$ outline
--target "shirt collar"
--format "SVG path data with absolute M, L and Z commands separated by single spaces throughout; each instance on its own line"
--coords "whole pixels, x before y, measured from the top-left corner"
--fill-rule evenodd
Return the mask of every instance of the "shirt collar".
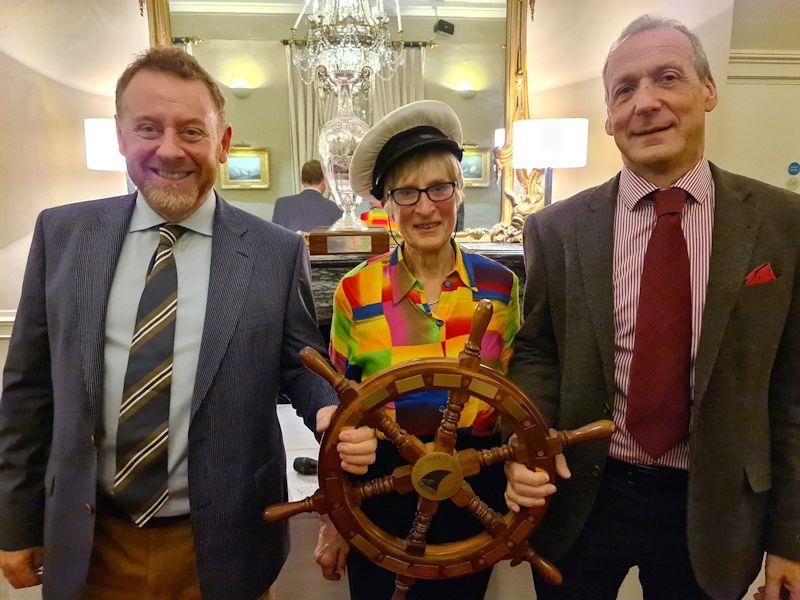
M 401 246 L 397 246 L 391 254 L 387 273 L 392 294 L 393 303 L 398 304 L 405 298 L 414 287 L 417 280 L 407 266 L 404 260 Z M 454 275 L 460 278 L 463 284 L 475 291 L 478 291 L 473 285 L 473 279 L 471 270 L 465 262 L 463 253 L 459 245 L 451 240 L 455 255 L 454 267 L 447 277 Z
M 708 162 L 703 156 L 694 167 L 671 186 L 683 189 L 697 202 L 702 204 L 709 195 L 713 185 L 713 180 Z M 640 176 L 624 166 L 620 175 L 618 199 L 628 210 L 633 211 L 639 201 L 652 192 L 660 188 Z
M 203 203 L 197 209 L 178 224 L 192 231 L 208 236 L 212 236 L 214 215 L 216 204 L 214 189 L 210 189 Z M 152 209 L 144 198 L 140 190 L 137 195 L 135 204 L 129 227 L 130 232 L 151 229 L 166 222 L 166 220 Z

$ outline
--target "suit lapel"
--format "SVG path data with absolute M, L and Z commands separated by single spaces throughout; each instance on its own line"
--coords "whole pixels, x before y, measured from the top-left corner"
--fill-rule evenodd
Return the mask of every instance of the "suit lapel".
M 694 411 L 698 409 L 707 388 L 725 330 L 744 281 L 762 219 L 762 214 L 758 199 L 753 197 L 748 190 L 743 189 L 732 176 L 712 164 L 711 169 L 715 187 L 715 204 L 710 267 L 698 352 L 695 360 Z
M 105 321 L 108 298 L 117 262 L 134 208 L 136 193 L 111 200 L 88 226 L 81 238 L 76 269 L 76 305 L 78 329 L 81 341 L 87 408 L 90 420 L 96 424 L 95 429 L 100 427 L 100 407 L 103 395 L 103 378 Z
M 218 195 L 215 213 L 208 295 L 205 320 L 191 408 L 192 419 L 208 392 L 220 365 L 243 309 L 252 269 L 252 255 L 246 235 L 247 229 L 240 216 Z
M 614 212 L 618 187 L 618 176 L 597 188 L 590 199 L 586 208 L 577 218 L 577 246 L 581 273 L 585 291 L 585 297 L 589 307 L 602 360 L 608 393 L 612 397 L 615 389 L 614 370 L 613 282 L 613 246 Z

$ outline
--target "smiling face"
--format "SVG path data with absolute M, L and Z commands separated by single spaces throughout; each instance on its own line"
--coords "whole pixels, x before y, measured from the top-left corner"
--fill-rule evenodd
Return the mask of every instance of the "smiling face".
M 192 213 L 201 205 L 216 179 L 219 165 L 227 160 L 231 134 L 230 127 L 221 126 L 211 94 L 201 81 L 184 79 L 168 73 L 143 69 L 133 76 L 120 98 L 120 108 L 116 117 L 120 153 L 125 156 L 129 175 L 152 209 L 170 222 L 178 222 Z
M 461 197 L 460 184 L 451 198 L 440 202 L 432 202 L 424 192 L 417 203 L 411 206 L 399 206 L 390 200 L 386 203 L 387 212 L 396 220 L 399 231 L 409 249 L 421 255 L 438 255 L 451 256 L 449 241 L 455 229 L 458 204 Z M 449 154 L 436 153 L 423 156 L 421 161 L 413 161 L 400 166 L 387 177 L 385 189 L 412 188 L 423 189 L 438 183 L 461 181 L 454 169 L 460 169 L 457 159 Z
M 613 136 L 626 166 L 640 176 L 659 186 L 669 186 L 691 169 L 700 159 L 704 150 L 705 113 L 713 110 L 717 103 L 717 91 L 713 78 L 700 79 L 693 64 L 694 53 L 689 38 L 679 31 L 668 28 L 658 28 L 635 33 L 614 50 L 609 59 L 605 82 L 608 98 L 606 132 Z

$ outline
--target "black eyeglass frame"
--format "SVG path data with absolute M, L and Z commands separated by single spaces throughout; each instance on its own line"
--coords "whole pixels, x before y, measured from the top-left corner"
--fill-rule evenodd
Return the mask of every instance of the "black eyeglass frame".
M 420 201 L 423 191 L 430 201 L 434 203 L 444 202 L 449 200 L 454 196 L 456 191 L 458 188 L 458 181 L 446 181 L 444 182 L 439 182 L 431 185 L 426 188 L 422 188 L 404 187 L 387 190 L 387 194 L 392 201 L 399 206 L 414 206 Z M 429 195 L 428 191 L 431 189 L 443 185 L 452 185 L 452 191 L 448 197 L 446 198 L 435 200 Z M 394 194 L 400 190 L 413 190 L 417 192 L 417 196 L 415 201 L 408 203 L 402 203 L 397 201 Z

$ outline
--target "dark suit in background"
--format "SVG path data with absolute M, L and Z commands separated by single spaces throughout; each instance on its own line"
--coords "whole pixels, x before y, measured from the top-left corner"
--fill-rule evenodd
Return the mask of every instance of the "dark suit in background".
M 299 231 L 308 232 L 317 227 L 328 227 L 341 217 L 342 212 L 333 201 L 327 199 L 316 189 L 309 187 L 298 194 L 279 198 L 276 203 L 272 218 L 272 222 L 293 231 Z

